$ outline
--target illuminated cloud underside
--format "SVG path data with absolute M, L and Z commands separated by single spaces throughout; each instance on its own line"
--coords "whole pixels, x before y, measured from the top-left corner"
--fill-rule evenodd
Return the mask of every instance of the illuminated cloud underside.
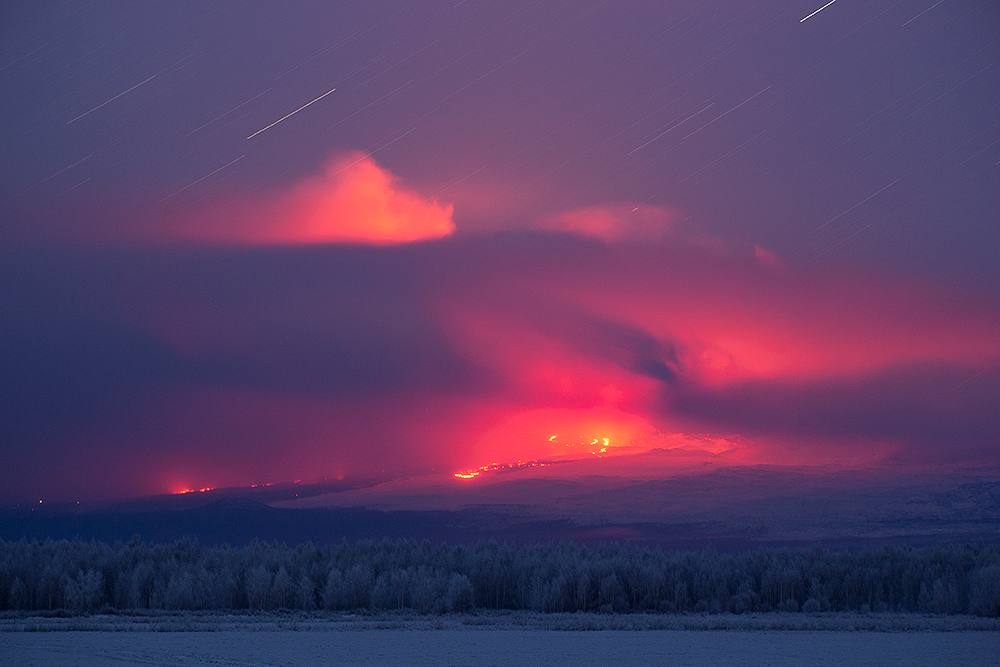
M 38 453 L 62 452 L 48 457 L 50 493 L 126 494 L 288 481 L 464 472 L 496 464 L 578 461 L 539 467 L 536 473 L 557 476 L 585 465 L 590 474 L 668 474 L 704 464 L 953 466 L 990 463 L 1000 429 L 994 386 L 1000 378 L 1000 315 L 991 305 L 913 283 L 865 274 L 777 270 L 748 248 L 726 250 L 673 241 L 607 243 L 580 235 L 453 236 L 436 242 L 386 247 L 334 245 L 319 249 L 186 247 L 167 251 L 121 249 L 92 256 L 11 258 L 4 266 L 8 311 L 18 330 L 5 338 L 2 361 L 21 382 L 5 397 L 4 430 L 28 445 L 12 452 L 8 490 L 19 494 Z

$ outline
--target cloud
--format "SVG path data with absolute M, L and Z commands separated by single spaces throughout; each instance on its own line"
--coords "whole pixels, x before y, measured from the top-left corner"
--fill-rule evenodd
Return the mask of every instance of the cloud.
M 679 361 L 674 345 L 671 341 L 656 338 L 647 332 L 629 324 L 565 309 L 546 308 L 544 312 L 535 313 L 534 324 L 542 331 L 558 340 L 569 350 L 584 358 L 610 363 L 625 371 L 671 384 L 676 381 Z
M 396 244 L 448 236 L 455 231 L 452 205 L 439 203 L 403 186 L 398 179 L 364 153 L 348 153 L 331 160 L 322 174 L 310 177 L 288 190 L 267 195 L 242 194 L 167 224 L 166 236 L 201 241 L 243 244 L 306 244 L 329 243 Z
M 9 461 L 0 481 L 13 496 L 46 486 L 52 493 L 153 492 L 166 470 L 192 488 L 258 481 L 265 475 L 305 479 L 337 474 L 403 475 L 456 470 L 562 452 L 597 457 L 587 446 L 609 437 L 612 452 L 650 448 L 686 451 L 687 460 L 840 464 L 870 461 L 948 465 L 996 458 L 1000 313 L 994 303 L 882 275 L 772 269 L 751 255 L 723 254 L 687 244 L 611 244 L 581 235 L 520 232 L 447 238 L 437 243 L 256 247 L 182 246 L 0 251 L 0 369 L 8 380 L 0 393 L 0 419 Z
M 763 264 L 769 265 L 775 267 L 781 267 L 783 264 L 776 254 L 772 251 L 766 249 L 759 245 L 755 244 L 753 246 L 753 251 L 755 258 Z
M 609 244 L 643 244 L 687 246 L 698 254 L 706 253 L 734 257 L 749 257 L 773 270 L 783 268 L 783 262 L 775 253 L 757 244 L 752 244 L 733 238 L 725 238 L 707 233 L 690 222 L 690 218 L 677 208 L 625 202 L 613 202 L 544 215 L 536 219 L 532 227 L 537 230 L 569 234 L 597 239 Z
M 886 448 L 902 463 L 956 463 L 1000 459 L 1000 404 L 997 400 L 997 388 L 1000 384 L 1000 366 L 981 368 L 953 364 L 921 363 L 886 368 L 858 375 L 805 379 L 749 380 L 722 387 L 710 387 L 693 382 L 669 389 L 665 412 L 720 429 L 728 429 L 750 436 L 779 437 L 789 444 L 810 445 L 813 451 L 831 447 Z
M 536 223 L 539 229 L 551 231 L 572 233 L 597 238 L 607 242 L 614 242 L 628 240 L 662 240 L 670 237 L 677 233 L 677 226 L 682 217 L 681 212 L 677 209 L 629 203 L 615 203 L 575 209 L 543 217 Z

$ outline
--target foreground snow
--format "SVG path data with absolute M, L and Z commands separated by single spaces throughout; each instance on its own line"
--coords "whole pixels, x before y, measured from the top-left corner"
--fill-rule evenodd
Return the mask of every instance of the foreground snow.
M 993 632 L 937 632 L 897 633 L 741 631 L 703 632 L 682 630 L 566 632 L 487 625 L 424 631 L 412 629 L 388 629 L 371 632 L 255 632 L 245 629 L 214 633 L 196 632 L 62 632 L 7 633 L 0 637 L 0 664 L 90 667 L 100 665 L 252 665 L 260 667 L 295 665 L 381 665 L 505 667 L 515 665 L 563 665 L 577 667 L 613 664 L 682 667 L 706 665 L 749 666 L 930 666 L 998 665 L 1000 635 Z
M 410 612 L 350 613 L 290 611 L 263 613 L 177 612 L 152 611 L 143 613 L 72 615 L 64 613 L 7 612 L 0 614 L 0 632 L 112 631 L 116 632 L 319 631 L 361 631 L 368 630 L 509 631 L 522 630 L 545 631 L 701 631 L 718 630 L 741 631 L 914 632 L 956 632 L 977 631 L 1000 632 L 1000 619 L 957 615 L 930 615 L 895 613 L 866 614 L 838 613 L 806 614 L 802 613 L 694 614 L 613 614 L 502 612 L 485 611 L 477 613 L 430 616 Z

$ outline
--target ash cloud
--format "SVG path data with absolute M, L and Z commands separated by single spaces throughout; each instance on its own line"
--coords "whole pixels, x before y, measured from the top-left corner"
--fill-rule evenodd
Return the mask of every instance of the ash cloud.
M 42 487 L 57 492 L 130 494 L 180 486 L 193 488 L 341 473 L 404 475 L 472 467 L 510 456 L 527 460 L 551 452 L 552 419 L 568 434 L 578 422 L 627 433 L 725 434 L 754 443 L 741 449 L 749 462 L 781 464 L 798 447 L 796 462 L 838 462 L 878 445 L 881 463 L 947 465 L 996 459 L 999 314 L 991 304 L 935 293 L 924 286 L 863 277 L 772 271 L 752 257 L 674 245 L 614 245 L 576 235 L 523 232 L 388 246 L 180 247 L 7 251 L 0 262 L 0 305 L 6 317 L 0 336 L 0 365 L 5 371 L 0 410 L 9 464 L 0 478 L 11 497 Z M 543 434 L 537 447 L 527 433 Z
M 895 457 L 899 463 L 957 463 L 996 459 L 1000 451 L 1000 365 L 982 369 L 967 366 L 920 363 L 883 369 L 861 375 L 815 379 L 783 380 L 754 380 L 718 388 L 684 382 L 667 400 L 666 411 L 717 428 L 726 428 L 751 436 L 780 437 L 802 442 L 845 441 L 889 443 L 899 448 Z

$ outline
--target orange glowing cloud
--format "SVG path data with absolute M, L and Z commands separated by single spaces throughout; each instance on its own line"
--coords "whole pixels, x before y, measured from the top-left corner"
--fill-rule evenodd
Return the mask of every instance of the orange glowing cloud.
M 422 195 L 401 185 L 398 178 L 380 166 L 367 154 L 356 152 L 340 156 L 328 163 L 323 173 L 304 180 L 287 191 L 264 196 L 244 194 L 202 210 L 190 217 L 170 225 L 168 235 L 201 241 L 261 245 L 284 244 L 351 243 L 389 245 L 443 237 L 454 233 L 453 207 Z

